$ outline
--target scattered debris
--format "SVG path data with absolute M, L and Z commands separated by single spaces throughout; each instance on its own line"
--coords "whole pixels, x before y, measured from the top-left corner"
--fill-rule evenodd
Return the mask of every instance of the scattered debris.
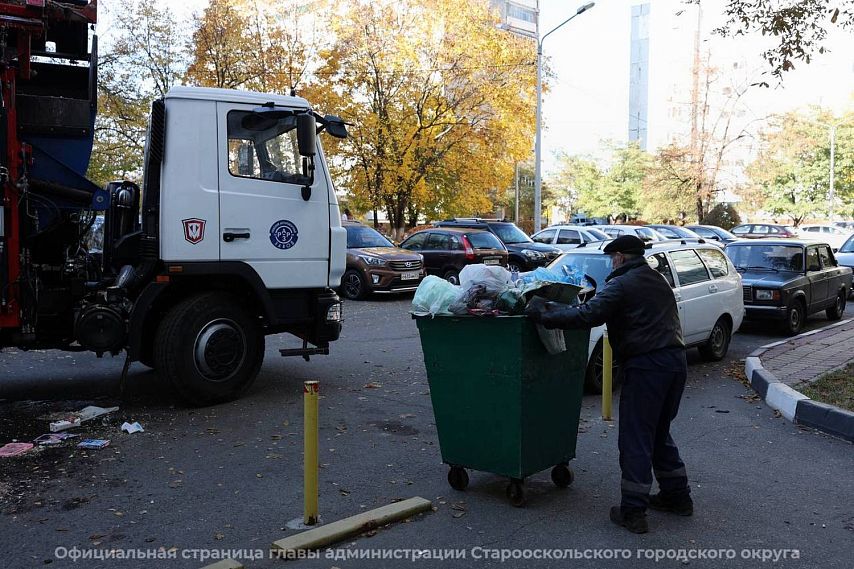
M 26 443 L 12 442 L 0 447 L 0 457 L 12 457 L 21 455 L 31 450 L 35 446 L 31 443 Z
M 124 422 L 121 426 L 121 431 L 127 432 L 129 434 L 140 432 L 144 432 L 143 428 L 139 422 L 130 423 Z
M 98 417 L 104 415 L 117 411 L 120 407 L 114 407 L 106 408 L 95 406 L 87 406 L 79 411 L 67 414 L 66 417 L 50 423 L 50 432 L 57 432 L 81 426 L 81 424 Z
M 78 448 L 89 449 L 101 449 L 106 447 L 110 444 L 110 440 L 100 439 L 85 439 L 77 445 Z
M 76 437 L 78 435 L 67 433 L 47 433 L 40 436 L 33 440 L 33 443 L 42 446 L 51 446 L 60 444 L 67 439 Z

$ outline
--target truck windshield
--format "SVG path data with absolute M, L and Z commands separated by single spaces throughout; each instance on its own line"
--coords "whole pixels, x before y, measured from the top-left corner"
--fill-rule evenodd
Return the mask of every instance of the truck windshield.
M 371 228 L 363 226 L 346 226 L 347 238 L 347 248 L 391 247 L 395 247 L 392 243 L 378 232 Z
M 507 244 L 524 243 L 529 243 L 533 241 L 523 232 L 515 225 L 511 223 L 496 223 L 490 225 L 491 228 L 503 242 Z
M 726 252 L 737 269 L 767 269 L 802 272 L 804 266 L 803 261 L 803 248 L 796 246 L 770 245 L 731 245 L 727 247 Z

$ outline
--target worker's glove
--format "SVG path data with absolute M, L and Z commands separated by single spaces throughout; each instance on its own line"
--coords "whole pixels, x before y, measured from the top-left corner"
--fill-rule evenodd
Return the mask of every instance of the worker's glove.
M 542 297 L 534 296 L 527 305 L 524 311 L 525 315 L 536 323 L 541 323 L 544 315 L 548 310 L 548 306 L 549 302 Z

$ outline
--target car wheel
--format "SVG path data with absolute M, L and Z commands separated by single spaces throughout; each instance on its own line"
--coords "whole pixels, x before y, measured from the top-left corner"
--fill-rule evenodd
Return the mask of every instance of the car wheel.
M 344 297 L 351 300 L 359 300 L 365 297 L 367 293 L 367 286 L 365 280 L 359 271 L 351 269 L 346 271 L 342 278 L 341 290 Z
M 730 325 L 724 317 L 720 317 L 713 327 L 711 333 L 707 342 L 699 347 L 699 351 L 702 358 L 707 361 L 720 361 L 726 356 L 731 339 Z
M 507 269 L 512 273 L 519 273 L 524 272 L 523 267 L 518 264 L 518 263 L 514 261 L 510 261 L 508 264 Z
M 460 284 L 459 276 L 459 272 L 454 270 L 450 270 L 444 273 L 444 279 L 451 283 L 451 284 L 458 285 Z
M 796 335 L 802 330 L 806 316 L 806 311 L 804 303 L 800 300 L 796 300 L 788 308 L 784 324 L 784 328 L 787 334 L 792 335 Z
M 838 320 L 842 318 L 845 310 L 847 298 L 845 292 L 841 291 L 837 296 L 833 307 L 827 309 L 826 312 L 827 318 L 831 320 Z
M 588 363 L 585 375 L 585 392 L 589 394 L 602 394 L 603 372 L 603 343 L 600 339 L 591 355 Z M 617 388 L 621 380 L 620 369 L 618 365 L 612 362 L 612 391 Z
M 243 308 L 235 297 L 218 291 L 193 296 L 174 307 L 161 322 L 155 341 L 154 356 L 157 371 L 171 383 L 182 398 L 192 405 L 203 406 L 233 400 L 245 391 L 255 379 L 263 362 L 265 341 L 259 318 Z

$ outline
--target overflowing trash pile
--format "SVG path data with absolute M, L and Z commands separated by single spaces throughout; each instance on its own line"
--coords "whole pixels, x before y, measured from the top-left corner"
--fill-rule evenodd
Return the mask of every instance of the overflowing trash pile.
M 543 268 L 515 275 L 503 267 L 475 264 L 464 267 L 459 276 L 460 284 L 456 285 L 435 276 L 427 276 L 418 287 L 412 302 L 412 313 L 416 316 L 510 316 L 522 314 L 532 296 L 540 296 L 552 301 L 570 304 L 578 302 L 578 294 L 584 290 L 589 280 L 583 273 L 569 267 L 564 267 L 559 271 Z M 537 329 L 542 343 L 552 355 L 566 350 L 562 330 L 548 330 L 537 324 Z

